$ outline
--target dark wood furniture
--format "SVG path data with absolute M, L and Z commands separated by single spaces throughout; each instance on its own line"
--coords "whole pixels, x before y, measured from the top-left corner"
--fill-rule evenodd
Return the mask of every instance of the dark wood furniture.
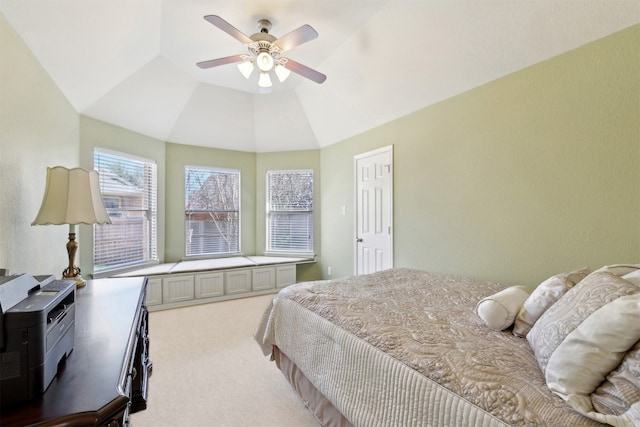
M 128 425 L 129 414 L 146 408 L 148 384 L 152 366 L 149 360 L 148 313 L 144 303 L 147 278 L 127 278 L 90 280 L 86 287 L 77 290 L 76 303 L 75 345 L 73 350 L 51 384 L 42 396 L 30 402 L 11 407 L 0 407 L 0 425 L 5 426 L 107 426 L 111 427 Z

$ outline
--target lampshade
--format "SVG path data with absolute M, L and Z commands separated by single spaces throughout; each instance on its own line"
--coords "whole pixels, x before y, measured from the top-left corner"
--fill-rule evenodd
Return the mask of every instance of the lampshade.
M 272 83 L 268 73 L 266 72 L 261 72 L 260 75 L 258 84 L 259 86 L 264 88 L 271 87 Z
M 267 52 L 260 52 L 257 57 L 256 59 L 256 63 L 259 69 L 264 72 L 268 72 L 269 71 L 273 68 L 274 64 L 274 58 Z
M 282 65 L 279 64 L 275 66 L 275 73 L 281 83 L 285 81 L 289 76 L 290 74 L 290 70 L 289 70 Z
M 47 168 L 47 178 L 45 192 L 39 212 L 32 225 L 63 224 L 100 224 L 111 223 L 110 219 L 103 204 L 99 186 L 99 177 L 96 171 L 90 171 L 80 168 L 69 169 L 59 166 Z
M 254 63 L 250 61 L 246 61 L 241 63 L 237 66 L 242 75 L 247 79 L 250 77 L 254 68 Z

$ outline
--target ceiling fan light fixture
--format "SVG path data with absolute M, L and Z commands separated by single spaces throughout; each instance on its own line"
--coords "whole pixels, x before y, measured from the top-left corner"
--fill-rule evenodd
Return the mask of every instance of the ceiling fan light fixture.
M 254 63 L 250 61 L 246 61 L 241 63 L 237 66 L 242 75 L 247 79 L 249 78 L 252 73 L 254 69 Z
M 275 73 L 281 83 L 285 81 L 289 76 L 290 74 L 290 70 L 289 70 L 285 67 L 279 64 L 275 66 Z
M 268 52 L 264 52 L 264 51 L 259 53 L 256 59 L 256 62 L 259 69 L 264 72 L 267 72 L 273 69 L 274 64 L 274 60 L 272 56 Z
M 259 79 L 258 86 L 265 88 L 273 86 L 269 75 L 267 72 L 261 71 Z

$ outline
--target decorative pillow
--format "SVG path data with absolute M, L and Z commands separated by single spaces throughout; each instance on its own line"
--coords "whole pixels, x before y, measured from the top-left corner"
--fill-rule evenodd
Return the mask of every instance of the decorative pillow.
M 587 267 L 571 272 L 555 275 L 542 282 L 531 294 L 524 303 L 516 317 L 513 332 L 516 336 L 525 337 L 531 328 L 544 312 L 577 283 L 586 277 L 592 271 Z
M 622 278 L 634 284 L 635 285 L 640 287 L 640 269 L 638 269 L 634 271 L 626 274 L 622 276 Z
M 640 339 L 640 292 L 630 295 L 622 296 L 607 304 L 595 311 L 566 336 L 549 358 L 546 368 L 545 377 L 548 388 L 565 398 L 570 395 L 590 395 L 605 380 L 605 376 L 618 366 L 628 350 Z
M 534 325 L 526 337 L 534 352 L 544 375 L 549 359 L 566 337 L 594 312 L 605 305 L 624 295 L 630 295 L 640 292 L 640 288 L 615 275 L 608 271 L 595 271 L 566 292 L 556 303 L 549 307 Z
M 529 294 L 523 287 L 517 286 L 513 286 L 502 290 L 495 294 L 485 298 L 478 302 L 476 309 L 476 313 L 485 323 L 490 329 L 498 331 L 506 329 L 513 324 L 516 315 Z
M 605 381 L 594 392 L 591 396 L 593 408 L 598 412 L 604 414 L 620 416 L 625 414 L 634 405 L 640 405 L 640 341 L 630 350 L 629 350 L 618 367 L 608 375 Z
M 636 272 L 640 268 L 640 264 L 616 264 L 612 265 L 604 266 L 595 271 L 607 271 L 619 277 L 625 276 L 625 275 Z

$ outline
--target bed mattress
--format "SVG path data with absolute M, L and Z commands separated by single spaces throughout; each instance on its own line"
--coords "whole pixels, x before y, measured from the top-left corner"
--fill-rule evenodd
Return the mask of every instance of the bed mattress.
M 355 426 L 598 426 L 602 425 L 579 414 L 547 388 L 534 355 L 526 339 L 514 336 L 509 330 L 496 332 L 488 329 L 475 314 L 474 309 L 479 300 L 502 289 L 504 285 L 448 275 L 401 268 L 365 275 L 325 281 L 307 282 L 289 286 L 276 295 L 267 309 L 255 336 L 266 355 L 270 355 L 275 346 L 289 358 L 312 384 Z

